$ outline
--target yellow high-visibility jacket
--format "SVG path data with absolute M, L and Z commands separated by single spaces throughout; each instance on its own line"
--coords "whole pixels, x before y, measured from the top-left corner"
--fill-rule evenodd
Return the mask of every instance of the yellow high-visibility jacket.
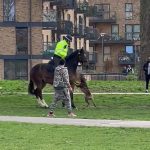
M 65 40 L 61 40 L 63 41 L 58 42 L 55 49 L 54 54 L 55 55 L 56 55 L 62 58 L 63 59 L 65 59 L 66 55 L 67 57 L 68 49 L 68 44 Z

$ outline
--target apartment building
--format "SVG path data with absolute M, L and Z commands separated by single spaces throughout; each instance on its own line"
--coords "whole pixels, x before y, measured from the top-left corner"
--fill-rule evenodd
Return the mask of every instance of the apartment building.
M 125 65 L 131 65 L 134 67 L 138 60 L 140 49 L 140 21 L 139 23 L 140 0 L 74 0 L 0 0 L 0 73 L 0 79 L 28 79 L 29 71 L 35 64 L 48 62 L 52 57 L 56 42 L 60 40 L 65 34 L 72 34 L 73 40 L 70 44 L 70 51 L 83 47 L 87 50 L 87 54 L 89 61 L 89 67 L 84 69 L 99 73 L 120 73 Z
M 97 57 L 98 59 L 95 66 L 97 71 L 100 72 L 116 72 L 121 73 L 124 66 L 130 65 L 133 67 L 139 62 L 140 42 L 140 0 L 89 0 L 89 5 L 94 7 L 93 8 L 93 13 L 90 14 L 92 14 L 89 18 L 89 25 L 97 29 L 100 34 L 99 39 L 97 40 L 91 40 L 90 43 L 90 50 L 96 52 Z

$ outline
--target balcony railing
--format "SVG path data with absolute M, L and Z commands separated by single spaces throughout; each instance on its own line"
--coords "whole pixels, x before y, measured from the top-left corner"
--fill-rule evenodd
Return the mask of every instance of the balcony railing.
M 93 64 L 94 62 L 94 65 L 97 61 L 97 53 L 93 52 L 87 52 L 87 54 L 88 62 Z
M 120 65 L 127 65 L 132 64 L 132 66 L 135 62 L 135 55 L 133 54 L 124 54 L 122 56 L 121 54 L 118 58 L 118 61 Z
M 17 55 L 21 55 L 28 54 L 28 44 L 26 43 L 18 43 L 16 46 L 16 53 Z
M 53 56 L 56 44 L 55 42 L 43 42 L 43 51 L 42 52 L 43 56 L 53 57 L 51 56 Z
M 45 10 L 47 9 L 43 10 L 43 22 L 56 22 L 57 20 L 57 11 L 55 10 Z
M 85 35 L 85 26 L 81 24 L 77 25 L 74 29 L 74 33 L 72 34 L 77 37 L 84 37 Z
M 73 34 L 73 23 L 70 21 L 58 21 L 57 24 L 57 32 L 61 33 L 62 34 Z
M 86 39 L 91 40 L 97 40 L 98 39 L 100 35 L 98 30 L 95 28 L 86 27 L 85 30 L 85 35 Z
M 53 0 L 52 3 L 52 4 L 64 9 L 74 9 L 76 6 L 76 0 Z
M 76 12 L 79 13 L 83 13 L 87 14 L 89 10 L 89 4 L 86 2 L 82 2 L 84 3 L 77 3 L 77 5 Z
M 114 11 L 99 11 L 95 8 L 97 7 L 93 7 L 93 5 L 91 8 L 90 6 L 86 15 L 90 17 L 89 18 L 90 23 L 104 23 L 102 22 L 107 23 L 115 23 L 116 21 L 116 12 Z
M 90 38 L 90 43 L 93 44 L 102 44 L 102 42 L 108 44 L 106 43 L 110 44 L 114 44 L 112 43 L 119 44 L 119 43 L 126 44 L 132 44 L 133 42 L 133 40 L 128 40 L 124 37 L 122 37 L 118 35 L 119 36 L 106 35 L 103 37 L 102 38 L 99 34 L 99 37 L 94 39 L 95 38 L 91 39 Z

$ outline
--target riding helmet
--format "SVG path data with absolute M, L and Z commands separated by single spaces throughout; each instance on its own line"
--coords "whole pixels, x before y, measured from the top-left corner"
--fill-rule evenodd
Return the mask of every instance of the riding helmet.
M 70 42 L 72 42 L 72 38 L 71 35 L 66 35 L 65 38 L 67 40 Z

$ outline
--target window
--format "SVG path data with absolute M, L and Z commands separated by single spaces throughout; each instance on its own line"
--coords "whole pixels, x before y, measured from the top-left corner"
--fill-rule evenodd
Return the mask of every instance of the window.
M 127 40 L 140 40 L 140 25 L 126 25 L 125 28 L 125 34 L 127 35 L 125 35 Z
M 133 28 L 133 39 L 136 40 L 140 40 L 140 25 L 134 25 Z
M 79 19 L 78 32 L 80 34 L 84 34 L 83 22 L 83 18 L 80 16 L 79 15 Z
M 16 28 L 16 50 L 17 54 L 27 54 L 28 52 L 28 29 L 26 28 Z
M 10 80 L 20 79 L 24 79 L 27 80 L 28 78 L 28 61 L 26 60 L 4 60 L 4 78 Z
M 67 20 L 70 21 L 71 21 L 71 18 L 70 14 L 67 14 Z
M 96 10 L 95 8 L 96 14 L 97 15 L 102 19 L 109 19 L 110 15 L 110 5 L 108 4 L 96 4 L 95 6 Z
M 104 61 L 107 61 L 111 59 L 110 48 L 111 47 L 104 47 Z
M 125 6 L 125 19 L 133 19 L 133 7 L 132 3 L 126 3 Z
M 133 54 L 134 51 L 133 48 L 134 50 L 133 46 L 126 46 L 125 48 L 125 52 L 129 54 Z
M 111 32 L 112 37 L 116 40 L 118 40 L 119 36 L 119 25 L 112 25 Z
M 15 0 L 3 0 L 3 7 L 4 21 L 14 21 L 15 19 Z

